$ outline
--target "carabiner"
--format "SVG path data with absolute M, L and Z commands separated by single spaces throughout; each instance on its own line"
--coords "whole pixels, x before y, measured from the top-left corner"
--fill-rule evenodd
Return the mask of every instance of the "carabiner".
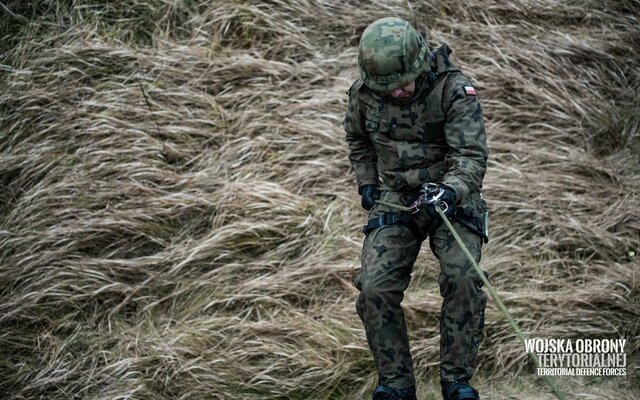
M 440 187 L 434 183 L 428 183 L 423 186 L 422 191 L 424 195 L 423 203 L 428 205 L 437 204 L 444 193 L 444 189 Z

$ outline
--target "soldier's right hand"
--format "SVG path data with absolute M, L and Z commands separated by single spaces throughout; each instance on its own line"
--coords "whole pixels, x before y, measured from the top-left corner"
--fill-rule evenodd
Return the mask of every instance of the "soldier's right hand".
M 375 200 L 380 200 L 380 191 L 378 190 L 376 185 L 372 184 L 367 184 L 369 185 L 364 185 L 359 188 L 359 192 L 361 195 L 361 205 L 364 209 L 369 210 L 375 205 Z

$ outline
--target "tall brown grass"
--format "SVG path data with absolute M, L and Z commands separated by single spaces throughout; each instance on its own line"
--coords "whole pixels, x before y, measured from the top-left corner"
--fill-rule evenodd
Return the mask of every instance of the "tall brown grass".
M 550 338 L 627 338 L 628 378 L 562 379 L 560 383 L 571 398 L 632 399 L 638 394 L 640 295 L 637 252 L 640 244 L 640 55 L 639 0 L 601 2 L 593 0 L 484 0 L 439 2 L 302 0 L 286 1 L 118 0 L 29 1 L 1 3 L 0 185 L 0 393 L 13 399 L 365 399 L 377 380 L 362 328 L 353 306 L 356 293 L 349 280 L 357 272 L 365 213 L 360 207 L 341 126 L 349 83 L 356 77 L 357 41 L 364 27 L 377 18 L 394 14 L 411 20 L 433 45 L 448 42 L 457 63 L 473 78 L 484 108 L 491 156 L 484 189 L 491 213 L 491 240 L 481 262 L 521 326 L 530 336 Z M 477 383 L 484 398 L 550 399 L 533 375 L 524 350 L 494 304 L 489 304 Z M 421 395 L 432 400 L 437 392 L 439 298 L 435 279 L 439 268 L 424 246 L 405 301 Z

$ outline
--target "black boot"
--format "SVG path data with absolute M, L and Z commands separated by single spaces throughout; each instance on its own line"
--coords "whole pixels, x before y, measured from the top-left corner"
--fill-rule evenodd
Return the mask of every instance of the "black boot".
M 480 399 L 478 391 L 468 384 L 468 381 L 457 381 L 455 382 L 441 382 L 442 390 L 443 400 L 478 400 Z
M 403 389 L 397 389 L 386 386 L 381 385 L 376 388 L 373 393 L 372 400 L 416 400 L 416 393 L 415 386 Z

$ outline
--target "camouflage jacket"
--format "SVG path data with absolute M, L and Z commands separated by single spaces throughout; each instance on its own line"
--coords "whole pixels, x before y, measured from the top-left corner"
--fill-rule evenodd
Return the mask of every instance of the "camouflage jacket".
M 353 167 L 358 185 L 377 184 L 382 191 L 405 192 L 416 192 L 424 182 L 441 182 L 454 190 L 461 205 L 472 202 L 477 213 L 479 205 L 484 208 L 479 192 L 486 169 L 486 163 L 488 154 L 481 106 L 469 79 L 449 60 L 450 48 L 445 44 L 432 53 L 431 69 L 417 84 L 416 90 L 408 101 L 398 102 L 388 100 L 368 89 L 358 78 L 349 91 L 349 106 L 343 123 L 350 152 L 349 157 Z

